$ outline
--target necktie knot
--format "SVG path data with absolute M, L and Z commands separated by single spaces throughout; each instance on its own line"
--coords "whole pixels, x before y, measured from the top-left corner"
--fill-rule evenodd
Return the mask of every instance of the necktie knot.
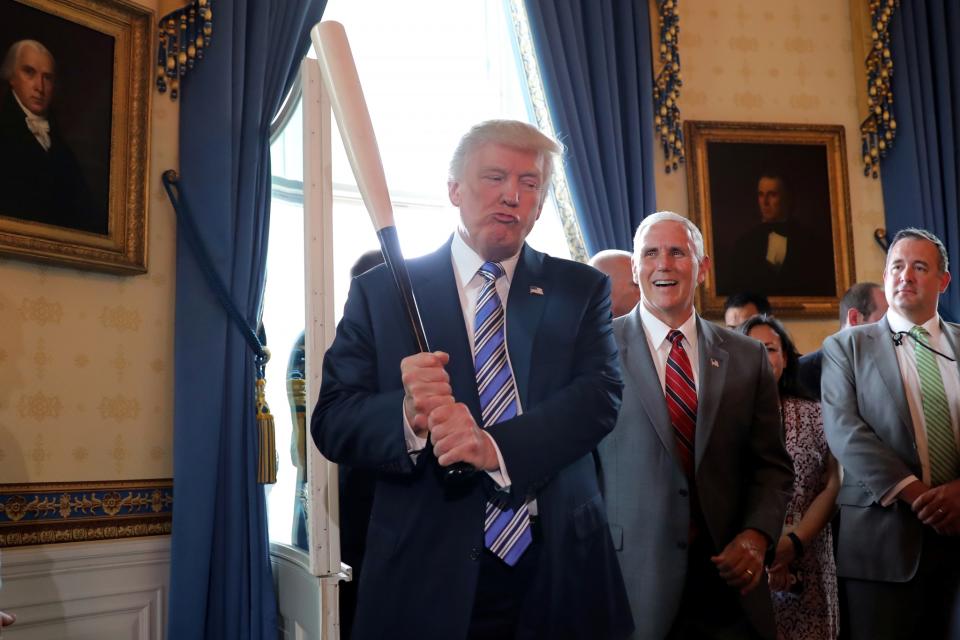
M 488 261 L 483 264 L 478 271 L 481 276 L 487 280 L 492 282 L 503 276 L 505 273 L 502 265 L 498 262 L 490 262 Z
M 915 338 L 926 338 L 929 336 L 929 332 L 925 328 L 921 326 L 914 326 L 908 333 Z
M 683 333 L 678 330 L 671 330 L 667 336 L 668 341 L 675 346 L 682 346 L 681 344 L 683 337 Z

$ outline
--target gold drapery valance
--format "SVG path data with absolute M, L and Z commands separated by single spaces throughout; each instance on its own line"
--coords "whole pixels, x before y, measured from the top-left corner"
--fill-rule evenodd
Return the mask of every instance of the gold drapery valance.
M 678 0 L 649 0 L 651 35 L 654 52 L 654 127 L 664 152 L 665 171 L 669 173 L 678 169 L 685 159 L 681 116 L 678 103 L 682 82 L 679 49 L 679 27 Z
M 894 67 L 890 47 L 890 25 L 899 6 L 899 0 L 850 0 L 850 9 L 855 73 L 857 81 L 858 110 L 864 117 L 860 125 L 863 171 L 865 176 L 879 177 L 879 162 L 892 147 L 896 134 L 897 124 L 894 117 L 893 104 L 894 99 L 892 87 Z
M 157 56 L 157 76 L 156 80 L 158 91 L 164 93 L 168 91 L 171 99 L 176 101 L 180 92 L 180 79 L 186 75 L 203 56 L 204 50 L 210 46 L 213 29 L 212 0 L 160 0 L 159 41 Z

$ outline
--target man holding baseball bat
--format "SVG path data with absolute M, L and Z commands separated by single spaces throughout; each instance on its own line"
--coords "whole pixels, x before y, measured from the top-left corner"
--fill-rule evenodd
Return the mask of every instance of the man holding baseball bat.
M 379 471 L 354 628 L 354 638 L 614 638 L 629 634 L 632 623 L 590 452 L 613 427 L 620 402 L 621 384 L 610 323 L 609 279 L 589 267 L 540 254 L 524 243 L 540 214 L 560 145 L 525 122 L 488 121 L 474 127 L 462 138 L 451 163 L 448 197 L 461 213 L 457 232 L 438 252 L 406 263 L 432 352 L 419 354 L 388 268 L 379 267 L 354 280 L 336 337 L 324 360 L 322 385 L 311 428 L 318 447 L 332 461 Z M 444 471 L 456 463 L 468 463 L 478 471 L 459 480 L 450 480 Z

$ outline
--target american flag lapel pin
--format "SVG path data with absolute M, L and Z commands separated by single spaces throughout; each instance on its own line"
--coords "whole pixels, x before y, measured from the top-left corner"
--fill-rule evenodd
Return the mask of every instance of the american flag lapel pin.
M 529 292 L 531 295 L 535 295 L 542 296 L 544 295 L 543 289 L 539 286 L 531 285 L 529 288 Z
M 710 358 L 710 363 L 712 367 L 719 368 L 720 365 L 718 360 L 714 358 Z

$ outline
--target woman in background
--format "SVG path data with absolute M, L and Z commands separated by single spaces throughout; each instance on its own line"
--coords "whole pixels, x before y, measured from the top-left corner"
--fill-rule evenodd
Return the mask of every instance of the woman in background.
M 777 543 L 775 558 L 768 570 L 768 580 L 772 595 L 779 637 L 783 640 L 834 640 L 838 634 L 838 598 L 830 523 L 840 485 L 839 465 L 829 451 L 824 434 L 820 403 L 801 397 L 797 377 L 799 355 L 783 326 L 770 315 L 762 314 L 751 317 L 739 327 L 739 331 L 761 342 L 765 345 L 778 387 L 787 450 L 793 460 L 795 473 L 794 494 L 789 505 L 782 535 Z

